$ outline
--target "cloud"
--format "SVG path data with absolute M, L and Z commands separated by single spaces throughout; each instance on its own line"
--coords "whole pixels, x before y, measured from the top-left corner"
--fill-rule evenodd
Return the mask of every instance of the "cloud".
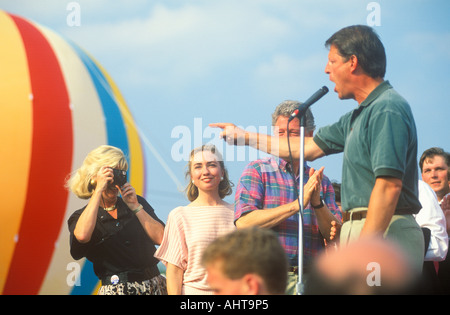
M 248 67 L 266 67 L 258 62 L 267 63 L 271 55 L 275 55 L 274 62 L 282 63 L 281 56 L 285 48 L 294 45 L 309 33 L 323 31 L 330 27 L 329 12 L 336 9 L 336 5 L 330 0 L 322 0 L 320 7 L 314 2 L 291 0 L 282 1 L 264 0 L 188 1 L 182 2 L 171 0 L 149 2 L 144 0 L 127 1 L 123 0 L 77 0 L 81 9 L 81 27 L 69 27 L 66 22 L 66 18 L 69 13 L 66 9 L 67 2 L 51 0 L 33 1 L 19 0 L 7 3 L 7 7 L 18 10 L 27 16 L 34 17 L 40 23 L 53 29 L 76 42 L 100 61 L 109 71 L 121 86 L 165 88 L 175 86 L 179 88 L 188 88 L 192 82 L 206 81 L 217 72 L 226 72 L 230 69 L 248 69 Z M 336 16 L 341 21 L 350 19 L 351 13 L 343 14 L 343 6 L 337 6 Z
M 214 71 L 231 63 L 242 62 L 274 47 L 291 35 L 289 27 L 286 22 L 270 15 L 259 6 L 250 3 L 222 2 L 209 2 L 201 6 L 190 4 L 175 8 L 171 8 L 161 4 L 156 5 L 143 17 L 124 19 L 120 21 L 84 24 L 78 28 L 67 28 L 64 33 L 96 56 L 109 56 L 107 62 L 122 68 L 127 77 L 136 84 L 143 82 L 157 86 L 186 82 L 206 76 Z
M 256 72 L 258 77 L 269 77 L 275 76 L 279 77 L 286 76 L 290 76 L 290 73 L 295 72 L 300 68 L 303 62 L 292 57 L 284 54 L 276 55 L 268 62 L 261 64 L 258 68 Z
M 297 90 L 301 87 L 310 86 L 309 82 L 311 81 L 311 75 L 318 74 L 316 75 L 325 76 L 323 71 L 326 60 L 326 52 L 322 54 L 313 54 L 305 57 L 301 57 L 285 54 L 276 54 L 268 62 L 262 63 L 259 66 L 255 71 L 255 80 L 261 81 L 263 86 L 267 84 L 266 82 L 269 81 L 280 84 L 278 88 L 286 91 Z

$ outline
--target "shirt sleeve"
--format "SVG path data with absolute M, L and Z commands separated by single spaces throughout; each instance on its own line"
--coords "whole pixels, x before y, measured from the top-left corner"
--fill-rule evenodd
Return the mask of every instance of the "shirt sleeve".
M 167 265 L 167 263 L 174 265 L 183 270 L 187 270 L 187 264 L 188 250 L 185 235 L 183 222 L 181 213 L 177 210 L 181 208 L 175 208 L 169 215 L 165 229 L 163 239 L 160 245 L 153 256 L 160 260 L 163 264 Z
M 255 168 L 254 164 L 249 164 L 244 170 L 239 181 L 236 191 L 235 198 L 235 212 L 234 221 L 238 220 L 242 216 L 254 210 L 261 209 L 263 208 L 264 192 L 264 187 L 261 176 L 260 172 Z
M 352 112 L 350 112 L 340 118 L 339 121 L 333 124 L 320 128 L 317 134 L 313 137 L 314 141 L 326 155 L 329 155 L 337 153 L 343 152 L 345 143 L 346 131 L 348 128 L 349 120 Z
M 330 211 L 336 218 L 342 222 L 342 212 L 336 203 L 335 198 L 335 193 L 331 182 L 328 177 L 324 176 L 323 177 L 322 182 L 322 186 L 323 198 L 325 203 Z
M 409 151 L 408 145 L 410 136 L 410 128 L 404 118 L 398 112 L 384 111 L 371 117 L 369 126 L 371 138 L 369 140 L 371 156 L 371 161 L 372 169 L 376 177 L 383 176 L 389 176 L 402 179 L 405 172 L 407 156 Z
M 75 236 L 74 232 L 76 225 L 81 214 L 83 209 L 74 212 L 68 220 L 68 227 L 70 235 L 70 253 L 73 259 L 78 260 L 86 256 L 91 247 L 91 245 L 95 236 L 95 231 L 94 231 L 90 241 L 86 243 L 79 243 Z
M 446 221 L 443 213 L 437 201 L 437 198 L 433 190 L 424 181 L 419 181 L 419 200 L 423 207 L 415 217 L 417 222 L 421 228 L 428 228 L 431 232 L 429 245 L 425 257 L 425 261 L 441 261 L 445 259 L 448 249 L 448 235 L 446 229 Z

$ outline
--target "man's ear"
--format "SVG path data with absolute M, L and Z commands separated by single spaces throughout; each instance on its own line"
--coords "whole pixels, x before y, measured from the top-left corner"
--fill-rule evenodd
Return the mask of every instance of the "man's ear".
M 356 55 L 351 55 L 348 61 L 349 63 L 350 61 L 350 69 L 352 73 L 353 73 L 360 68 L 359 65 L 359 61 Z
M 243 289 L 244 287 L 243 293 L 244 291 L 246 295 L 255 295 L 264 294 L 264 283 L 262 279 L 259 275 L 255 274 L 247 274 L 242 278 L 243 284 Z

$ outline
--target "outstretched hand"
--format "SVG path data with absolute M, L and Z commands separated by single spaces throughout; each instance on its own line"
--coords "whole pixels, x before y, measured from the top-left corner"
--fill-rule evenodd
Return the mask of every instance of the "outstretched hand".
M 220 138 L 224 139 L 229 145 L 248 145 L 247 132 L 241 128 L 231 123 L 212 123 L 208 125 L 213 128 L 220 128 L 223 130 L 220 134 Z

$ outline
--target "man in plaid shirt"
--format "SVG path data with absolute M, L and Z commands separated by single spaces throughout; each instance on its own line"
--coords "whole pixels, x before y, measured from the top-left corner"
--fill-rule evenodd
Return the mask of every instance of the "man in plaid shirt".
M 235 199 L 235 222 L 237 227 L 259 226 L 273 229 L 277 234 L 280 242 L 285 249 L 290 265 L 287 294 L 296 294 L 296 284 L 298 280 L 298 242 L 299 208 L 298 201 L 299 167 L 299 160 L 294 160 L 293 164 L 283 159 L 272 156 L 251 162 L 244 170 L 237 187 Z M 304 171 L 304 208 L 303 221 L 304 251 L 303 257 L 304 273 L 308 271 L 308 267 L 312 265 L 312 260 L 324 247 L 324 238 L 328 240 L 332 221 L 336 221 L 339 225 L 342 220 L 342 213 L 335 201 L 334 190 L 330 181 L 323 173 L 323 168 L 317 171 L 305 164 Z M 287 122 L 292 113 L 301 103 L 293 101 L 285 101 L 278 106 L 272 116 L 275 136 L 287 137 Z M 315 128 L 313 116 L 309 108 L 305 115 L 305 136 L 312 137 Z M 299 141 L 300 129 L 300 121 L 296 118 L 289 123 L 289 136 L 293 137 L 290 141 Z

